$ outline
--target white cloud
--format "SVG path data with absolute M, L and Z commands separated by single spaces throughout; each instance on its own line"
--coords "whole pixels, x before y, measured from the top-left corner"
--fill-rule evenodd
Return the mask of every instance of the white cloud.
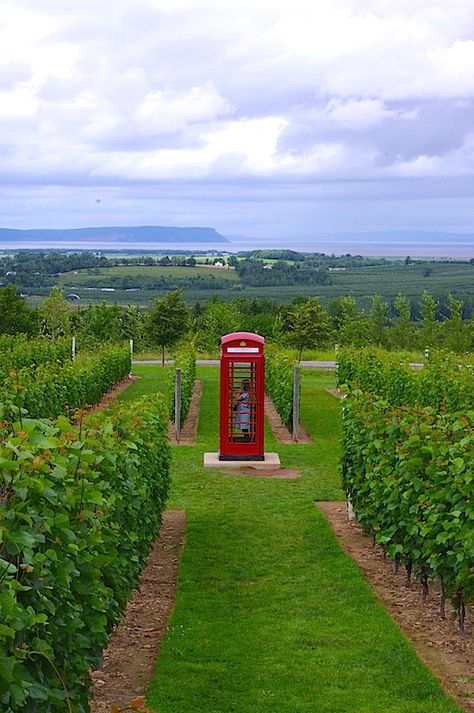
M 0 88 L 5 89 L 11 88 L 20 82 L 28 81 L 32 74 L 32 69 L 28 63 L 20 61 L 6 61 L 0 63 Z
M 200 136 L 200 144 L 195 148 L 164 149 L 146 152 L 112 153 L 104 157 L 103 164 L 94 168 L 93 175 L 109 177 L 118 176 L 135 180 L 156 181 L 198 179 L 214 180 L 256 178 L 282 181 L 289 177 L 335 178 L 341 172 L 347 172 L 349 165 L 351 173 L 370 175 L 374 172 L 371 165 L 374 156 L 367 157 L 367 151 L 354 151 L 337 142 L 318 143 L 301 152 L 278 151 L 278 140 L 287 126 L 287 122 L 277 117 L 268 117 L 263 119 L 244 119 L 227 123 L 225 127 L 214 130 Z
M 410 160 L 400 161 L 394 164 L 389 170 L 389 175 L 401 178 L 418 178 L 422 177 L 433 178 L 440 176 L 452 177 L 463 176 L 471 176 L 474 172 L 474 133 L 470 133 L 465 139 L 461 147 L 442 155 L 436 156 L 419 155 Z
M 268 171 L 273 172 L 276 166 L 275 151 L 279 135 L 287 123 L 277 118 L 270 117 L 263 119 L 242 120 L 229 122 L 223 127 L 200 134 L 197 148 L 164 149 L 153 151 L 124 154 L 110 154 L 104 164 L 94 171 L 94 175 L 120 176 L 144 180 L 190 179 L 208 178 L 213 175 L 229 177 L 229 171 L 236 175 L 265 175 Z
M 38 101 L 32 93 L 22 88 L 9 91 L 0 92 L 0 119 L 6 118 L 8 119 L 15 118 L 19 119 L 32 116 L 36 114 L 38 106 Z
M 400 116 L 406 117 L 406 112 L 387 109 L 384 102 L 379 99 L 353 99 L 343 100 L 336 98 L 332 98 L 329 102 L 325 109 L 326 113 L 330 120 L 343 127 L 355 130 L 366 129 L 366 128 L 380 123 L 385 119 Z
M 474 7 L 471 0 L 396 0 L 327 0 L 323 3 L 304 0 L 152 0 L 83 0 L 79 3 L 56 0 L 5 0 L 0 6 L 0 41 L 4 60 L 0 62 L 0 148 L 3 174 L 24 182 L 108 182 L 111 186 L 129 181 L 257 181 L 301 183 L 311 180 L 354 180 L 390 177 L 473 175 L 472 140 L 474 118 L 469 111 L 474 95 Z M 437 101 L 436 124 L 428 132 L 422 106 Z
M 208 149 L 213 155 L 215 162 L 219 156 L 232 155 L 242 157 L 241 172 L 264 175 L 268 171 L 273 172 L 276 149 L 279 136 L 287 125 L 286 121 L 278 117 L 267 117 L 263 119 L 247 119 L 230 123 L 223 129 L 210 133 L 205 137 Z
M 231 105 L 215 88 L 211 81 L 202 86 L 196 86 L 187 91 L 171 90 L 167 89 L 151 91 L 146 94 L 136 110 L 135 119 L 138 126 L 141 130 L 150 133 L 168 133 L 180 131 L 189 124 L 194 123 L 211 122 L 221 116 L 231 112 Z

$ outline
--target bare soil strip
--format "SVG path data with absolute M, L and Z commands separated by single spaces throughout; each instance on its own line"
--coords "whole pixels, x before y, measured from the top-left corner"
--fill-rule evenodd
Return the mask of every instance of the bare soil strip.
M 92 713 L 110 713 L 114 704 L 120 713 L 128 713 L 137 709 L 137 700 L 144 696 L 154 672 L 157 657 L 167 629 L 168 621 L 174 606 L 177 584 L 179 564 L 184 544 L 186 523 L 184 510 L 169 510 L 164 513 L 159 539 L 154 543 L 146 566 L 141 577 L 140 589 L 134 591 L 122 620 L 113 633 L 103 657 L 103 668 L 92 672 L 93 689 L 90 703 Z
M 170 422 L 168 431 L 171 445 L 183 445 L 192 446 L 196 444 L 197 431 L 199 418 L 200 403 L 203 385 L 201 380 L 197 380 L 194 384 L 189 411 L 184 425 L 181 431 L 179 442 L 176 438 L 176 435 L 173 423 Z
M 104 395 L 99 403 L 91 406 L 87 407 L 87 413 L 94 413 L 108 408 L 116 398 L 136 381 L 142 377 L 135 375 L 130 375 L 124 379 L 124 380 L 117 384 Z
M 337 398 L 343 399 L 346 398 L 346 394 L 342 393 L 338 388 L 326 388 L 325 391 L 326 391 Z
M 300 423 L 298 431 L 298 441 L 294 440 L 292 435 L 281 419 L 270 397 L 265 393 L 265 414 L 267 417 L 275 437 L 280 444 L 289 444 L 302 443 L 304 444 L 313 443 L 312 439 L 304 428 Z
M 295 469 L 284 469 L 280 468 L 270 469 L 265 469 L 253 468 L 251 465 L 236 469 L 224 469 L 218 472 L 221 474 L 226 474 L 247 477 L 253 477 L 275 479 L 297 479 L 299 476 L 299 470 Z
M 348 519 L 346 502 L 317 502 L 317 506 L 325 515 L 345 550 L 360 567 L 368 583 L 375 591 L 379 599 L 413 645 L 422 661 L 429 667 L 448 691 L 469 711 L 474 711 L 474 611 L 467 613 L 466 632 L 463 637 L 450 609 L 446 604 L 446 619 L 442 620 L 439 614 L 439 587 L 433 586 L 427 601 L 423 603 L 419 585 L 415 582 L 407 586 L 405 572 L 402 566 L 395 575 L 392 563 L 385 558 L 381 549 L 373 545 L 370 537 L 363 534 L 360 525 Z

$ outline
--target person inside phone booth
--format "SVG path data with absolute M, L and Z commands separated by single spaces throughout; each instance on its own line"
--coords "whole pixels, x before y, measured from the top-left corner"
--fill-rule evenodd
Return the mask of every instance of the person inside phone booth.
M 249 442 L 250 412 L 250 404 L 249 381 L 243 380 L 234 405 L 235 417 L 235 428 L 243 433 L 243 438 L 244 442 Z

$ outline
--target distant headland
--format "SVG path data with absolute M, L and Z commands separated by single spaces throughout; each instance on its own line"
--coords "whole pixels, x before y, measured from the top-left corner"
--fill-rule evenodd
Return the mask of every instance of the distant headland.
M 99 240 L 103 243 L 108 242 L 113 249 L 115 243 L 133 243 L 137 242 L 158 243 L 184 242 L 189 243 L 227 243 L 227 239 L 213 228 L 205 227 L 174 227 L 152 226 L 137 226 L 127 227 L 116 226 L 112 227 L 95 227 L 64 229 L 32 229 L 24 230 L 4 228 L 0 228 L 0 241 L 13 242 L 20 246 L 22 241 L 36 241 L 40 243 L 46 241 L 85 241 L 93 243 Z

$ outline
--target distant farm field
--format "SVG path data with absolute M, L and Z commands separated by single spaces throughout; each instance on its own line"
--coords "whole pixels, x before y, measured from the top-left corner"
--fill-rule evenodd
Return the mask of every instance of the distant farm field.
M 87 269 L 64 273 L 58 277 L 58 283 L 66 292 L 79 296 L 80 304 L 89 303 L 111 302 L 148 306 L 152 298 L 161 296 L 170 290 L 182 289 L 186 300 L 190 303 L 206 299 L 216 294 L 223 299 L 230 300 L 240 296 L 250 298 L 269 297 L 280 303 L 286 302 L 298 296 L 318 296 L 323 303 L 344 295 L 350 295 L 355 298 L 359 308 L 369 309 L 373 295 L 380 295 L 390 303 L 401 292 L 414 303 L 418 302 L 424 290 L 430 292 L 437 300 L 444 301 L 449 293 L 462 300 L 468 309 L 474 309 L 474 266 L 466 262 L 413 262 L 407 266 L 404 261 L 396 261 L 383 265 L 355 267 L 330 271 L 330 284 L 317 284 L 279 285 L 266 284 L 250 286 L 241 283 L 235 270 L 201 265 L 194 267 L 137 265 Z M 49 290 L 37 289 L 33 293 L 43 297 Z
M 206 266 L 189 267 L 161 266 L 118 266 L 107 268 L 94 268 L 65 273 L 60 277 L 60 284 L 67 286 L 92 284 L 103 287 L 110 287 L 124 278 L 135 279 L 139 278 L 140 282 L 153 284 L 160 280 L 185 281 L 194 280 L 237 281 L 238 277 L 233 269 L 225 269 Z
M 342 294 L 350 294 L 357 298 L 362 298 L 376 294 L 380 294 L 389 300 L 401 292 L 412 299 L 418 299 L 424 290 L 438 297 L 445 296 L 449 293 L 463 299 L 468 296 L 474 297 L 474 266 L 466 263 L 435 263 L 423 264 L 414 263 L 408 266 L 403 263 L 395 263 L 384 266 L 354 268 L 343 272 L 335 272 L 331 275 L 333 284 L 322 287 L 321 294 L 336 296 Z

